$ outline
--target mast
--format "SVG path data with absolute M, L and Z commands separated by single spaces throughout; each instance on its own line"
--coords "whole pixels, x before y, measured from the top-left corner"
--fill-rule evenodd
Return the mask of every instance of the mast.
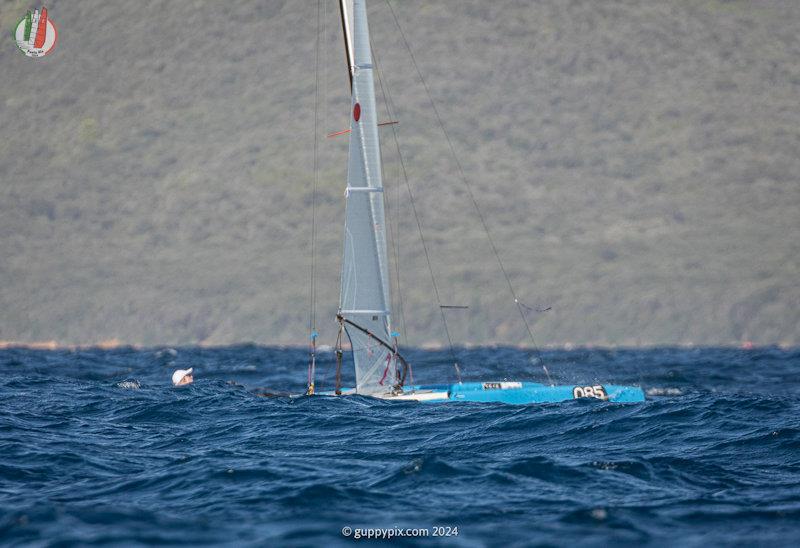
M 346 51 L 351 79 L 350 133 L 345 216 L 345 230 L 338 318 L 351 343 L 355 367 L 357 392 L 365 394 L 385 393 L 391 391 L 398 377 L 396 347 L 390 342 L 391 318 L 384 204 L 372 61 L 365 0 L 340 0 Z
M 352 25 L 353 15 L 353 0 L 339 0 L 340 13 L 343 32 L 345 54 L 348 71 L 348 77 L 352 91 L 352 84 L 353 70 L 355 63 L 354 58 Z

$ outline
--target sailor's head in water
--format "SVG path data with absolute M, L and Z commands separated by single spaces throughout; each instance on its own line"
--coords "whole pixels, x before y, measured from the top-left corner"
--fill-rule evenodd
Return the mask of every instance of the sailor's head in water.
M 172 382 L 174 386 L 178 386 L 190 384 L 193 382 L 193 368 L 190 368 L 186 370 L 177 370 L 173 373 L 172 378 Z

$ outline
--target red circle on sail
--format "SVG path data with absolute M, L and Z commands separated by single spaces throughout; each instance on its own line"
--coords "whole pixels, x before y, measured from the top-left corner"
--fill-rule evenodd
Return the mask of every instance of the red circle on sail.
M 361 112 L 361 108 L 359 103 L 354 104 L 353 112 L 353 116 L 355 121 L 358 122 L 360 119 Z

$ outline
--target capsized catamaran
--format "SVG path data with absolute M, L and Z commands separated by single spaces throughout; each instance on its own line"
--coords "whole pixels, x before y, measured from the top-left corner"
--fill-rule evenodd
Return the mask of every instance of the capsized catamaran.
M 470 401 L 521 404 L 562 401 L 590 397 L 617 402 L 644 402 L 644 394 L 640 387 L 602 384 L 557 386 L 531 382 L 460 382 L 452 384 L 406 385 L 411 368 L 398 350 L 398 333 L 393 332 L 388 264 L 382 175 L 372 58 L 365 0 L 340 0 L 340 6 L 346 56 L 351 84 L 351 103 L 344 242 L 339 310 L 337 316 L 340 328 L 336 348 L 337 365 L 336 390 L 316 393 L 327 395 L 360 394 L 388 400 L 410 400 L 426 402 Z M 356 388 L 344 389 L 340 387 L 343 333 L 350 339 L 355 370 Z M 316 333 L 312 328 L 312 346 L 307 394 L 314 394 L 315 347 Z M 313 297 L 313 272 L 312 268 L 312 301 Z

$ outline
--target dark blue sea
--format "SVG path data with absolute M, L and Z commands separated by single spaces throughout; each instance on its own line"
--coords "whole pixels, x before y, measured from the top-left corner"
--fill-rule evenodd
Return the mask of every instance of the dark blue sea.
M 303 391 L 307 356 L 304 351 L 248 345 L 222 348 L 175 348 L 56 351 L 0 350 L 0 542 L 4 545 L 209 545 L 296 546 L 387 542 L 353 539 L 371 529 L 391 529 L 397 541 L 411 545 L 495 546 L 644 544 L 663 545 L 771 545 L 797 543 L 800 535 L 800 351 L 775 348 L 544 351 L 542 357 L 556 380 L 567 383 L 604 382 L 641 384 L 649 396 L 645 404 L 614 404 L 591 399 L 541 405 L 388 403 L 362 397 L 266 397 L 262 394 Z M 526 351 L 509 348 L 458 350 L 465 377 L 472 380 L 541 379 L 540 366 Z M 435 382 L 454 379 L 448 351 L 410 351 L 417 382 Z M 195 385 L 179 388 L 169 385 L 173 369 L 195 367 Z M 320 385 L 332 389 L 333 355 L 327 352 L 320 362 Z M 430 537 L 396 538 L 397 529 L 427 529 Z

